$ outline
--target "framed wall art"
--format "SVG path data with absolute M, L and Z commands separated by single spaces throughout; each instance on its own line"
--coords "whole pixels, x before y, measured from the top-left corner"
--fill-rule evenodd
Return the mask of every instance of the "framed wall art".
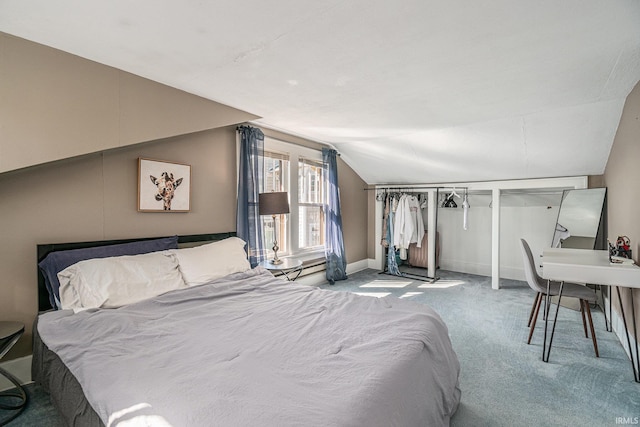
M 190 208 L 191 182 L 191 166 L 184 164 L 166 161 L 138 158 L 138 211 L 143 212 L 189 212 Z

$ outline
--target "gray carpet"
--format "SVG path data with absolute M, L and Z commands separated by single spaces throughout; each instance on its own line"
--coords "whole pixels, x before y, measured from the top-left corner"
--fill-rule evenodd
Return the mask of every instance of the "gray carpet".
M 503 280 L 501 291 L 491 290 L 490 277 L 439 271 L 440 280 L 433 284 L 380 274 L 372 269 L 351 275 L 349 279 L 323 288 L 378 296 L 390 294 L 428 304 L 441 314 L 448 326 L 452 342 L 461 363 L 460 385 L 462 390 L 462 402 L 450 425 L 455 426 L 620 426 L 620 418 L 640 417 L 640 384 L 634 383 L 630 363 L 616 337 L 605 330 L 603 315 L 598 309 L 593 313 L 601 358 L 595 358 L 591 340 L 584 338 L 580 313 L 561 307 L 550 363 L 541 362 L 542 324 L 540 320 L 531 345 L 526 344 L 528 329 L 526 325 L 534 294 L 524 282 Z M 28 385 L 30 401 L 24 413 L 8 426 L 57 426 L 59 422 L 46 394 L 36 385 Z
M 60 421 L 56 409 L 50 404 L 49 397 L 40 387 L 32 383 L 24 386 L 28 399 L 27 405 L 23 412 L 14 420 L 5 425 L 8 427 L 14 427 L 18 426 L 31 427 L 62 427 L 63 425 Z M 4 423 L 15 411 L 6 411 L 0 410 L 0 426 L 4 426 Z M 10 403 L 16 403 L 15 401 Z
M 460 385 L 462 392 L 461 404 L 451 423 L 453 426 L 615 426 L 617 417 L 640 417 L 640 384 L 634 382 L 630 363 L 615 335 L 606 331 L 602 311 L 593 310 L 594 321 L 601 358 L 595 357 L 591 340 L 585 338 L 579 312 L 561 307 L 549 364 L 541 361 L 543 330 L 544 324 L 540 318 L 530 346 L 526 344 L 528 333 L 527 322 L 534 294 L 525 282 L 502 280 L 500 290 L 492 290 L 490 277 L 439 271 L 440 280 L 433 284 L 379 274 L 373 270 L 367 270 L 351 276 L 349 280 L 337 283 L 330 289 L 377 295 L 391 294 L 430 305 L 439 313 L 448 325 L 452 342 L 461 363 Z

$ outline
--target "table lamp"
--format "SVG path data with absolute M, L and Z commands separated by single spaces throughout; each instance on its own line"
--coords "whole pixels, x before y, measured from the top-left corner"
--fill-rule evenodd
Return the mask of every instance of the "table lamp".
M 259 215 L 272 215 L 274 223 L 274 240 L 273 244 L 274 258 L 269 262 L 273 264 L 280 264 L 283 262 L 278 257 L 277 252 L 279 249 L 277 241 L 276 222 L 275 223 L 276 215 L 287 214 L 289 213 L 288 192 L 272 192 L 268 193 L 259 193 Z

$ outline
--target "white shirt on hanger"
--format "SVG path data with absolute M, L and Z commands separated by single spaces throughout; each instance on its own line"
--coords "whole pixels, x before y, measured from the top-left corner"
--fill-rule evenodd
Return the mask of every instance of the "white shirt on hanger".
M 398 249 L 407 249 L 411 243 L 416 243 L 417 247 L 421 247 L 422 236 L 424 235 L 424 224 L 418 198 L 410 195 L 403 195 L 399 201 L 398 208 L 396 212 L 394 232 L 394 243 Z

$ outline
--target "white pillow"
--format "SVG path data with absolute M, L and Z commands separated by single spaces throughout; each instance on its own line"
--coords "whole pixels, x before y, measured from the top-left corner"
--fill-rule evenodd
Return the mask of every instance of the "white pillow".
M 223 240 L 191 248 L 168 250 L 176 255 L 184 280 L 188 286 L 193 286 L 200 285 L 233 273 L 243 272 L 251 269 L 250 263 L 247 259 L 247 255 L 244 249 L 245 243 L 242 239 L 235 237 L 231 237 Z
M 172 290 L 186 287 L 178 266 L 177 258 L 169 251 L 162 251 L 145 254 L 85 260 L 72 265 L 58 273 L 62 309 L 114 308 L 133 303 L 159 295 Z

